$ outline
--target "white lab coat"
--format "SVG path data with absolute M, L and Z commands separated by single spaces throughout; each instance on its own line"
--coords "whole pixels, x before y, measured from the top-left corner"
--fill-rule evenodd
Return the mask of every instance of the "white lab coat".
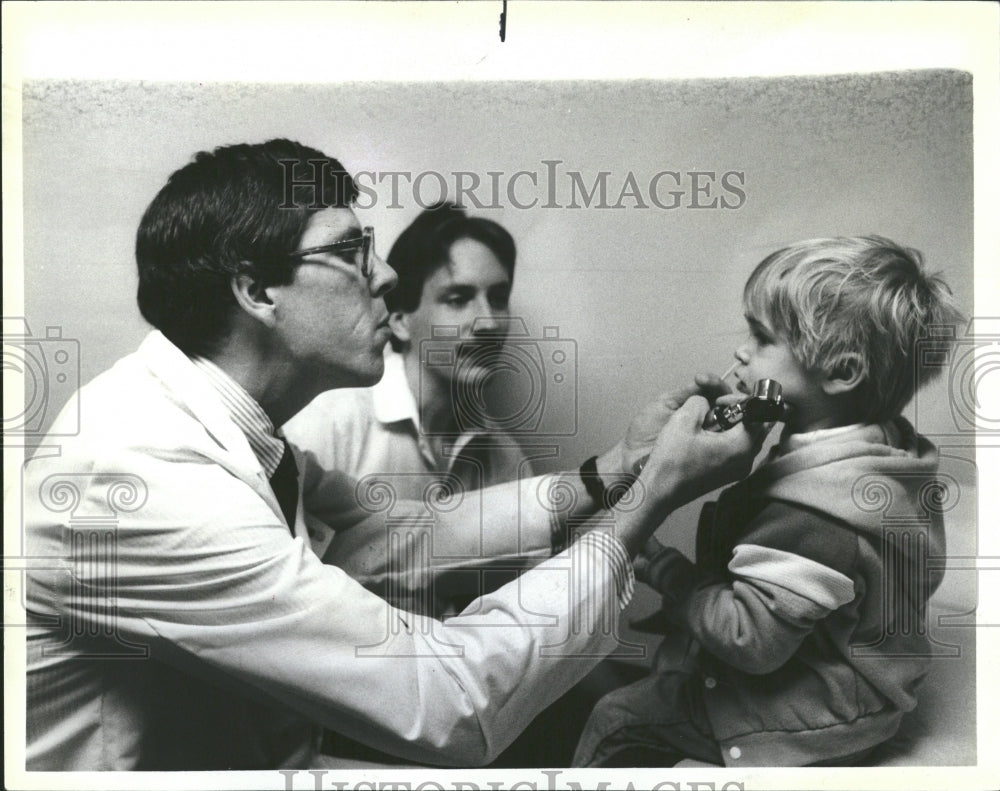
M 209 385 L 177 348 L 155 331 L 132 353 L 80 391 L 80 434 L 64 440 L 54 436 L 24 468 L 25 545 L 33 568 L 28 573 L 27 769 L 32 770 L 193 769 L 296 767 L 312 763 L 320 724 L 414 761 L 471 766 L 489 761 L 540 711 L 585 674 L 616 642 L 614 625 L 622 603 L 623 549 L 615 540 L 593 534 L 477 603 L 474 614 L 458 616 L 444 624 L 394 609 L 333 565 L 322 563 L 310 546 L 301 507 L 292 537 L 258 460 Z M 529 506 L 508 538 L 511 553 L 548 542 L 549 515 Z

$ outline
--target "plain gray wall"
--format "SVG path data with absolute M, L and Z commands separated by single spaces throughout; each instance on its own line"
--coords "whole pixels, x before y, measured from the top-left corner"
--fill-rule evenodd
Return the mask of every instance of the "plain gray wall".
M 23 86 L 25 315 L 36 336 L 53 324 L 81 343 L 81 376 L 84 382 L 136 347 L 147 329 L 135 306 L 134 235 L 141 213 L 168 176 L 200 149 L 288 136 L 338 156 L 350 170 L 456 173 L 531 171 L 545 184 L 545 160 L 561 160 L 560 171 L 579 170 L 588 185 L 606 170 L 613 204 L 630 170 L 643 186 L 658 171 L 741 171 L 747 200 L 737 209 L 676 208 L 552 209 L 540 205 L 532 210 L 516 209 L 501 192 L 502 208 L 479 211 L 510 229 L 520 250 L 512 305 L 536 338 L 550 325 L 576 350 L 578 386 L 548 393 L 555 423 L 566 426 L 577 409 L 576 434 L 560 439 L 561 452 L 550 467 L 572 466 L 618 439 L 634 412 L 660 390 L 705 370 L 723 372 L 744 332 L 739 299 L 745 278 L 761 257 L 791 241 L 815 236 L 878 233 L 922 250 L 931 269 L 943 270 L 968 314 L 972 305 L 972 77 L 958 72 L 921 71 L 836 77 L 683 81 L 294 85 L 33 82 Z M 382 183 L 377 206 L 359 213 L 363 222 L 376 225 L 381 254 L 420 209 L 407 187 L 401 190 L 401 208 L 390 208 L 389 183 Z M 922 400 L 921 427 L 931 430 L 951 422 L 943 383 Z M 561 178 L 559 201 L 568 204 L 568 180 Z M 425 182 L 425 199 L 436 197 L 435 181 Z

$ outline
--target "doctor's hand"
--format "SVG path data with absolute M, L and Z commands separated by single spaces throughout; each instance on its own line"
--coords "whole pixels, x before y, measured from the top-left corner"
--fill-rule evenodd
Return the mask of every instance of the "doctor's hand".
M 617 480 L 627 482 L 636 469 L 638 463 L 644 461 L 650 454 L 662 430 L 675 412 L 692 396 L 699 395 L 713 403 L 719 398 L 733 392 L 731 387 L 714 374 L 699 374 L 693 383 L 662 394 L 646 405 L 632 420 L 623 439 L 607 452 L 598 458 L 597 467 L 607 486 Z
M 719 487 L 747 476 L 769 430 L 773 424 L 741 424 L 730 430 L 721 432 L 703 430 L 702 424 L 710 408 L 710 402 L 699 394 L 688 399 L 673 415 L 661 432 L 643 469 L 639 479 L 654 496 L 661 496 L 672 504 L 671 510 Z
M 770 425 L 739 425 L 725 432 L 706 431 L 701 426 L 710 408 L 710 401 L 701 395 L 692 395 L 672 412 L 659 433 L 634 487 L 636 496 L 629 504 L 629 510 L 616 506 L 615 521 L 618 535 L 633 554 L 638 553 L 653 532 L 671 512 L 694 499 L 723 485 L 748 475 L 754 459 L 760 450 Z

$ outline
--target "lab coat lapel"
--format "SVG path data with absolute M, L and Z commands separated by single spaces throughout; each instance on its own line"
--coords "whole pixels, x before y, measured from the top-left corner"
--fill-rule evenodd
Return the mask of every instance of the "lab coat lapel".
M 153 331 L 143 342 L 137 351 L 149 369 L 185 408 L 198 420 L 213 439 L 226 452 L 220 455 L 219 462 L 231 472 L 252 487 L 269 505 L 277 516 L 284 521 L 280 506 L 261 465 L 244 434 L 232 420 L 216 392 L 200 373 L 188 357 L 158 331 Z M 297 515 L 296 524 L 303 522 Z M 296 535 L 300 531 L 296 525 Z

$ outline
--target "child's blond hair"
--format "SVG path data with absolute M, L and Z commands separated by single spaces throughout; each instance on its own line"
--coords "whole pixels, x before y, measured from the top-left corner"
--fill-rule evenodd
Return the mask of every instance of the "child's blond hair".
M 847 354 L 856 356 L 863 377 L 857 389 L 859 420 L 877 422 L 897 416 L 920 387 L 941 372 L 938 366 L 922 369 L 917 358 L 917 339 L 928 338 L 924 343 L 947 345 L 948 338 L 928 334 L 929 328 L 953 325 L 961 318 L 950 289 L 939 274 L 927 274 L 919 252 L 877 236 L 814 239 L 799 242 L 769 255 L 755 269 L 745 285 L 743 302 L 746 313 L 764 320 L 774 332 L 786 339 L 799 362 L 808 369 L 831 373 Z

